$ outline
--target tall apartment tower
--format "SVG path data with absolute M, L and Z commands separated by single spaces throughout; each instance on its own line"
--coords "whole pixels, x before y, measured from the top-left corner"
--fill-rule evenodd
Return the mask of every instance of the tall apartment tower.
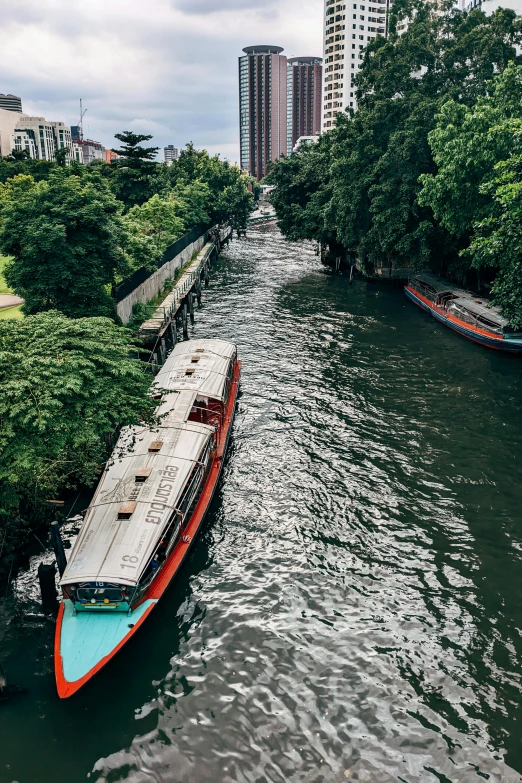
M 364 50 L 369 40 L 379 35 L 385 36 L 387 32 L 388 11 L 391 0 L 365 0 L 361 2 L 348 2 L 344 0 L 325 0 L 324 29 L 324 76 L 322 130 L 328 130 L 333 126 L 336 115 L 347 107 L 356 108 L 354 80 L 360 68 L 364 55 Z
M 268 45 L 260 45 L 243 48 L 244 56 L 239 58 L 240 151 L 241 168 L 260 180 L 266 175 L 268 163 L 287 153 L 287 57 L 281 54 L 284 48 Z
M 171 144 L 164 147 L 164 162 L 170 165 L 179 158 L 179 149 L 174 146 Z
M 322 59 L 315 57 L 295 57 L 288 59 L 287 84 L 287 124 L 288 128 L 287 147 L 287 154 L 290 155 L 293 150 L 298 139 L 302 137 L 311 137 L 321 135 L 322 78 Z

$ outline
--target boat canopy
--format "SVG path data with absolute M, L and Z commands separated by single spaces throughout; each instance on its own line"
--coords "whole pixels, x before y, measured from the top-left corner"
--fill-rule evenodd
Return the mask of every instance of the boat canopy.
M 205 449 L 214 433 L 213 426 L 188 420 L 192 409 L 201 396 L 222 400 L 236 348 L 232 343 L 216 340 L 197 340 L 177 344 L 154 382 L 153 393 L 162 394 L 158 412 L 161 421 L 156 428 L 132 427 L 123 430 L 111 459 L 107 465 L 70 556 L 67 567 L 60 582 L 62 586 L 89 582 L 114 583 L 130 586 L 137 585 L 174 515 L 194 469 L 198 467 Z
M 411 282 L 417 281 L 426 286 L 432 289 L 435 293 L 440 294 L 447 292 L 452 293 L 461 297 L 467 297 L 473 295 L 460 287 L 441 277 L 427 273 L 420 273 L 411 278 Z
M 199 341 L 188 341 L 177 345 L 168 358 L 156 377 L 155 387 L 167 389 L 188 390 L 197 392 L 200 396 L 204 396 L 223 401 L 227 382 L 230 377 L 231 361 L 236 352 L 236 347 L 231 343 L 215 340 L 201 340 Z
M 502 316 L 499 308 L 485 305 L 481 299 L 480 301 L 466 297 L 454 299 L 450 304 L 455 307 L 465 310 L 470 313 L 476 318 L 490 323 L 500 329 L 509 330 L 510 326 L 509 321 Z

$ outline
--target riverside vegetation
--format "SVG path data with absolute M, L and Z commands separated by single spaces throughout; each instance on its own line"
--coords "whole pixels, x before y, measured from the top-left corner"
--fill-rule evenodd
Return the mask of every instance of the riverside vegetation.
M 118 135 L 122 159 L 115 164 L 65 165 L 63 153 L 55 163 L 24 159 L 22 155 L 0 160 L 0 253 L 10 259 L 4 266 L 5 281 L 13 291 L 24 298 L 23 320 L 0 320 L 0 575 L 9 576 L 38 527 L 51 520 L 52 506 L 47 502 L 79 484 L 93 484 L 108 454 L 109 446 L 120 427 L 151 419 L 152 407 L 148 392 L 151 379 L 138 359 L 133 331 L 119 326 L 113 294 L 117 283 L 140 267 L 153 271 L 167 246 L 195 226 L 229 222 L 234 228 L 245 227 L 253 198 L 248 188 L 250 181 L 235 167 L 189 144 L 171 166 L 153 162 L 157 148 L 141 146 L 152 137 L 126 132 Z
M 389 38 L 378 37 L 369 43 L 354 88 L 359 110 L 338 115 L 333 129 L 321 136 L 317 144 L 304 147 L 274 164 L 267 181 L 277 186 L 272 196 L 282 232 L 289 240 L 314 239 L 329 247 L 330 254 L 359 262 L 366 273 L 378 267 L 429 269 L 462 283 L 488 290 L 514 326 L 522 325 L 522 58 L 517 52 L 522 43 L 522 18 L 510 10 L 501 9 L 489 17 L 477 8 L 468 13 L 455 10 L 452 3 L 436 4 L 410 0 L 393 3 Z M 406 33 L 397 35 L 397 22 L 405 17 L 411 20 Z

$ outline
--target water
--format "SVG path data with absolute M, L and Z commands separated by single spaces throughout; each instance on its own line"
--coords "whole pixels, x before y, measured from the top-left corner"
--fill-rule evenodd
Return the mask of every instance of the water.
M 0 709 L 0 783 L 132 782 L 239 783 L 306 781 L 509 783 L 522 780 L 521 713 L 522 649 L 520 458 L 522 435 L 520 360 L 480 348 L 451 333 L 408 302 L 399 290 L 349 282 L 324 271 L 309 245 L 289 245 L 272 229 L 264 228 L 233 244 L 220 260 L 192 334 L 236 340 L 243 360 L 242 394 L 224 478 L 203 533 L 190 560 L 140 636 L 90 685 L 67 703 L 56 699 L 52 671 L 52 624 L 40 616 L 33 576 L 40 556 L 20 578 L 0 611 L 4 632 L 0 653 L 12 680 L 30 691 Z

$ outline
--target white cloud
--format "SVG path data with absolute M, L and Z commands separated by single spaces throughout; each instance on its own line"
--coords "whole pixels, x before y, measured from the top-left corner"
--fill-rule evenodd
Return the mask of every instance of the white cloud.
M 173 142 L 179 147 L 191 140 L 233 160 L 237 159 L 237 58 L 246 44 L 269 43 L 283 46 L 287 55 L 321 55 L 323 0 L 156 0 L 146 3 L 141 0 L 49 0 L 19 0 L 15 3 L 0 0 L 2 19 L 0 30 L 0 92 L 10 92 L 22 96 L 25 111 L 76 124 L 78 120 L 80 96 L 88 110 L 84 123 L 89 136 L 113 147 L 113 134 L 126 128 L 151 133 L 158 147 Z

